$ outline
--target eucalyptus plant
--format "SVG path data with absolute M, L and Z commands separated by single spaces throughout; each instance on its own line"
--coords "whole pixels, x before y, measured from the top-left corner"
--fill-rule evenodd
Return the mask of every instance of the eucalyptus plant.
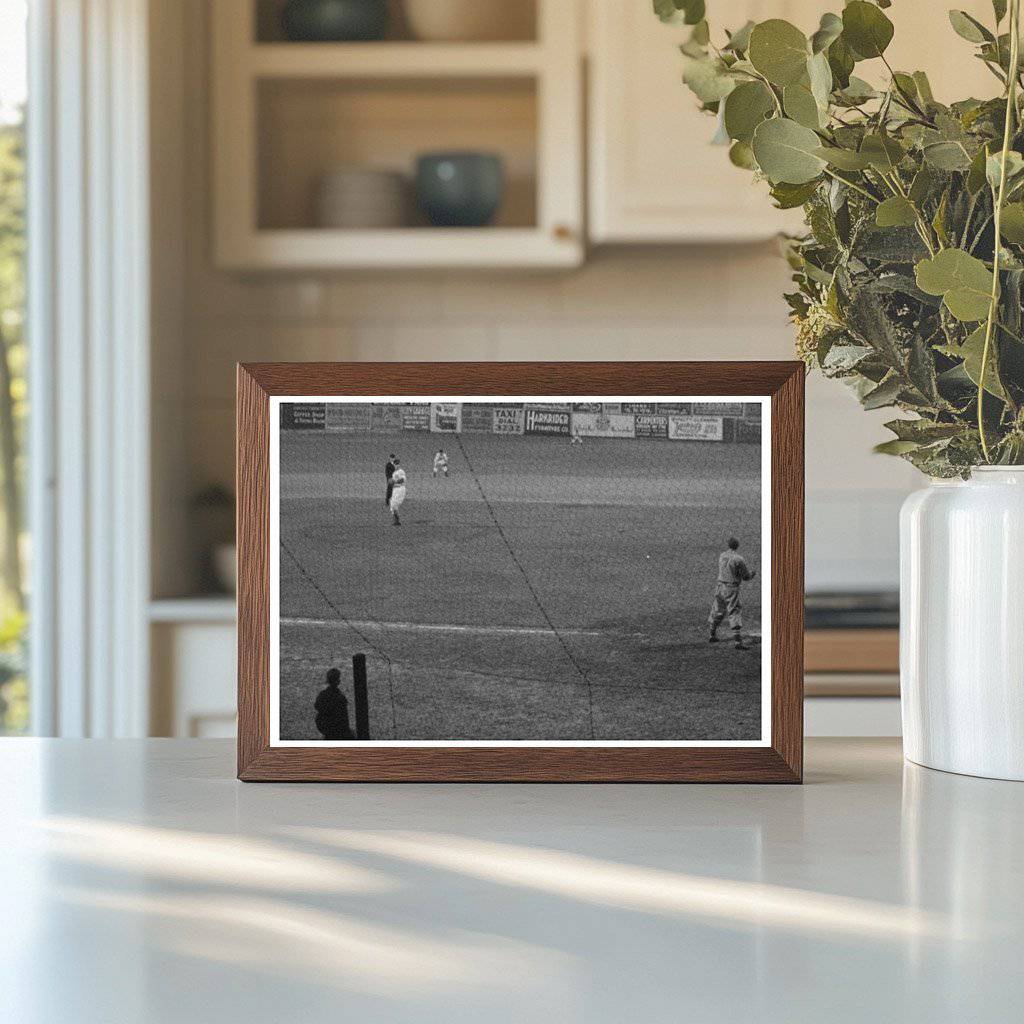
M 933 477 L 967 476 L 975 464 L 1024 464 L 1024 132 L 1021 127 L 1019 29 L 1021 0 L 994 0 L 988 25 L 961 11 L 949 11 L 950 27 L 974 48 L 974 56 L 991 72 L 998 95 L 986 99 L 966 98 L 948 105 L 936 101 L 924 72 L 894 70 L 886 57 L 895 29 L 885 12 L 892 0 L 851 0 L 840 13 L 825 13 L 811 36 L 783 19 L 749 22 L 714 42 L 703 0 L 653 0 L 659 18 L 692 26 L 683 47 L 683 79 L 707 113 L 718 117 L 717 141 L 728 144 L 730 161 L 769 183 L 771 197 L 779 208 L 803 207 L 808 232 L 784 241 L 796 291 L 786 296 L 796 328 L 798 353 L 808 366 L 849 384 L 867 410 L 893 406 L 906 414 L 886 424 L 895 436 L 876 450 L 904 458 Z M 877 89 L 855 73 L 867 62 L 875 62 L 886 85 Z

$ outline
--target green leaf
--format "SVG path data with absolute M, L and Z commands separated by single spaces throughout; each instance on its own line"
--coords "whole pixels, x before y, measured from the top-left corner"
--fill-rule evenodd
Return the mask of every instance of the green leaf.
M 949 188 L 943 191 L 942 196 L 931 222 L 942 247 L 948 247 L 950 243 L 949 235 L 946 229 L 946 222 L 949 206 L 949 199 L 950 195 Z
M 1006 241 L 1016 244 L 1024 244 L 1024 202 L 1014 202 L 1004 206 L 1001 216 L 1001 235 Z
M 755 26 L 755 22 L 751 21 L 747 21 L 742 27 L 731 34 L 729 40 L 724 49 L 739 53 L 746 53 L 749 47 L 750 38 L 752 30 Z
M 931 168 L 925 165 L 914 176 L 907 196 L 919 209 L 935 187 L 937 176 Z
M 994 40 L 994 35 L 978 21 L 962 10 L 950 10 L 948 14 L 951 25 L 958 35 L 970 42 L 978 44 Z
M 913 73 L 912 77 L 916 86 L 918 96 L 927 104 L 934 103 L 934 97 L 927 74 L 922 71 L 917 71 Z
M 911 339 L 907 368 L 907 374 L 915 388 L 927 403 L 938 403 L 940 399 L 937 380 L 934 355 L 928 342 L 918 333 Z
M 956 352 L 963 360 L 963 369 L 975 386 L 980 386 L 982 362 L 984 351 L 985 325 L 982 324 L 972 332 Z M 998 378 L 994 364 L 994 341 L 990 346 L 986 368 L 984 390 L 1005 402 L 1006 394 Z
M 880 203 L 875 210 L 875 222 L 878 227 L 883 228 L 905 226 L 910 226 L 916 223 L 917 215 L 914 206 L 909 199 L 899 196 L 893 196 Z
M 941 251 L 934 257 L 920 261 L 914 269 L 918 287 L 926 293 L 942 297 L 947 307 L 954 317 L 965 322 L 976 321 L 987 317 L 991 298 L 992 275 L 982 261 L 963 250 L 950 248 Z
M 865 59 L 880 57 L 884 52 L 893 38 L 894 28 L 892 23 L 884 13 L 876 6 L 863 0 L 853 0 L 843 10 L 843 37 L 855 56 Z
M 753 151 L 761 170 L 772 183 L 802 184 L 816 179 L 821 173 L 826 162 L 818 156 L 819 140 L 815 132 L 785 118 L 774 118 L 758 124 L 753 137 Z
M 654 12 L 662 22 L 669 23 L 678 20 L 678 13 L 673 0 L 653 0 L 653 8 Z
M 685 83 L 702 103 L 708 104 L 717 102 L 725 98 L 736 87 L 736 81 L 717 59 L 704 58 L 683 57 L 683 79 Z
M 813 130 L 821 127 L 820 110 L 816 101 L 809 88 L 801 84 L 793 84 L 785 87 L 783 91 L 783 105 L 785 113 L 788 117 L 797 123 Z
M 899 91 L 913 100 L 918 100 L 918 96 L 917 85 L 912 76 L 901 72 L 894 72 L 892 76 L 893 82 Z
M 663 23 L 677 23 L 681 21 L 688 25 L 696 25 L 705 18 L 705 0 L 653 0 L 653 6 L 654 12 Z
M 705 47 L 710 43 L 710 30 L 707 20 L 702 20 L 694 26 L 690 36 L 690 42 L 695 45 Z
M 950 171 L 961 171 L 969 169 L 972 160 L 959 142 L 941 141 L 924 145 L 923 150 L 924 159 L 930 164 L 938 169 Z
M 819 28 L 811 37 L 811 43 L 812 53 L 819 54 L 828 48 L 841 35 L 843 28 L 842 19 L 834 13 L 826 13 L 821 16 Z
M 986 182 L 986 165 L 989 149 L 989 144 L 985 145 L 975 155 L 970 164 L 966 180 L 966 187 L 972 196 L 977 194 L 984 186 Z
M 993 8 L 997 27 L 1006 16 L 1007 10 L 1007 0 L 993 0 Z
M 989 155 L 986 162 L 986 177 L 993 191 L 998 189 L 1001 173 L 1002 150 L 997 150 Z M 1013 149 L 1006 153 L 1006 179 L 1008 183 L 1017 178 L 1024 170 L 1024 157 Z
M 774 110 L 775 101 L 769 88 L 763 82 L 744 82 L 737 86 L 725 100 L 724 111 L 724 123 L 730 138 L 746 143 L 751 141 L 755 128 Z
M 828 146 L 830 147 L 818 147 L 815 154 L 826 161 L 830 165 L 845 171 L 854 171 L 866 169 L 871 166 L 870 160 L 859 152 Z
M 886 423 L 885 427 L 894 433 L 899 440 L 927 443 L 950 438 L 959 435 L 963 429 L 961 425 L 954 423 L 940 423 L 925 419 L 899 419 Z
M 920 447 L 919 442 L 906 440 L 895 439 L 875 445 L 873 449 L 874 453 L 900 456 L 915 450 Z
M 868 83 L 856 76 L 850 76 L 847 86 L 841 90 L 840 96 L 844 103 L 851 105 L 859 105 L 877 97 L 878 92 Z
M 849 85 L 855 65 L 854 56 L 841 35 L 828 48 L 827 52 L 829 64 L 836 87 L 843 90 Z
M 864 409 L 868 411 L 889 406 L 895 404 L 902 388 L 899 377 L 894 374 L 876 387 L 867 392 L 861 399 L 861 403 Z
M 748 58 L 757 70 L 771 83 L 783 87 L 797 82 L 805 73 L 809 51 L 808 39 L 795 26 L 781 19 L 770 19 L 755 26 L 751 33 Z
M 737 141 L 731 145 L 729 152 L 729 158 L 731 163 L 736 166 L 744 169 L 753 171 L 758 169 L 752 148 L 747 142 Z
M 825 124 L 827 120 L 828 106 L 833 84 L 833 79 L 826 55 L 818 54 L 809 58 L 807 62 L 807 74 L 810 90 L 822 115 L 820 119 L 821 124 Z
M 771 187 L 771 195 L 778 209 L 791 209 L 803 206 L 815 193 L 818 187 L 818 181 L 814 180 L 808 183 L 796 184 L 781 182 Z
M 905 152 L 901 144 L 893 137 L 876 133 L 872 133 L 864 137 L 861 144 L 860 152 L 869 162 L 872 167 L 886 174 L 891 173 L 904 157 Z

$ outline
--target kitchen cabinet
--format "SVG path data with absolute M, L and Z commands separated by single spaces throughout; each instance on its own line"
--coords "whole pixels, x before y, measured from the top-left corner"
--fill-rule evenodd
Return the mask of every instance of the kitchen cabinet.
M 802 227 L 800 211 L 778 211 L 769 203 L 766 184 L 753 182 L 751 174 L 730 164 L 725 148 L 709 145 L 716 128 L 714 119 L 699 111 L 690 91 L 682 84 L 678 45 L 688 37 L 689 27 L 661 24 L 645 0 L 591 0 L 588 9 L 588 173 L 589 234 L 593 243 L 701 243 L 757 240 Z M 936 97 L 945 101 L 970 96 L 990 96 L 999 85 L 972 55 L 972 46 L 954 34 L 944 8 L 903 1 L 886 10 L 897 28 L 889 57 L 894 67 L 928 71 Z M 714 32 L 773 17 L 788 19 L 809 34 L 829 5 L 808 0 L 737 0 L 728 4 L 708 4 Z M 973 0 L 960 6 L 990 24 L 993 14 L 988 0 Z M 876 78 L 886 70 L 877 61 L 857 67 L 861 77 Z
M 577 265 L 583 258 L 582 91 L 579 0 L 535 0 L 534 38 L 487 42 L 440 42 L 412 40 L 407 34 L 372 42 L 293 42 L 282 38 L 273 0 L 219 0 L 212 6 L 212 113 L 214 249 L 217 266 L 233 269 L 275 269 L 391 267 L 561 267 Z M 473 149 L 500 155 L 507 184 L 495 222 L 483 228 L 431 227 L 412 204 L 402 227 L 324 227 L 317 223 L 314 197 L 323 178 L 339 169 L 401 172 L 410 179 L 419 153 Z

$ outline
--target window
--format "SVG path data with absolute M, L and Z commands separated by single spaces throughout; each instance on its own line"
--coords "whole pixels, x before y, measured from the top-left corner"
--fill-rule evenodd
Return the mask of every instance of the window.
M 24 445 L 27 411 L 25 323 L 25 257 L 26 245 L 25 194 L 26 28 L 27 4 L 22 0 L 0 0 L 0 734 L 16 734 L 29 730 L 29 695 L 26 652 L 27 632 L 26 559 L 30 556 L 25 518 L 25 470 Z

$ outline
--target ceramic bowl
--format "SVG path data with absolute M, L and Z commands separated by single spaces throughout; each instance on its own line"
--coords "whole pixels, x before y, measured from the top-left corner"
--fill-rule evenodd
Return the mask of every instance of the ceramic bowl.
M 496 214 L 504 193 L 504 170 L 502 158 L 496 154 L 477 152 L 440 152 L 424 154 L 418 158 L 416 170 L 416 190 L 419 203 L 430 222 L 435 226 L 476 227 L 489 224 Z
M 383 37 L 387 27 L 387 0 L 288 0 L 281 12 L 281 19 L 284 35 L 289 40 L 307 42 L 364 41 L 377 40 Z

